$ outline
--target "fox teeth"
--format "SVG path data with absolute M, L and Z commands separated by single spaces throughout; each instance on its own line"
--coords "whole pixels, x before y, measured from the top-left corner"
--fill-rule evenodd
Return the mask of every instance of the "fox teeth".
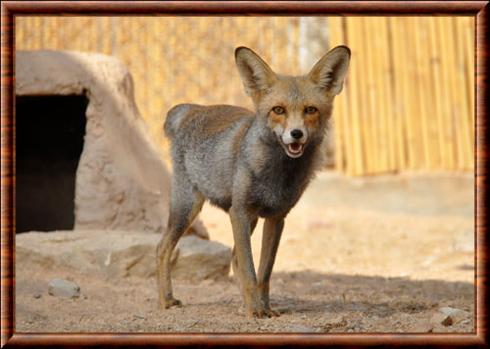
M 293 154 L 298 154 L 302 152 L 303 145 L 297 143 L 293 143 L 288 145 L 288 151 Z

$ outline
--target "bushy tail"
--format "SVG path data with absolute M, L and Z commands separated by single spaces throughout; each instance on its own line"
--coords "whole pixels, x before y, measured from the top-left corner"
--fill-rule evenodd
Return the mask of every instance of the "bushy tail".
M 179 127 L 182 120 L 194 104 L 178 104 L 169 110 L 166 117 L 164 125 L 164 131 L 166 136 L 170 138 L 174 137 Z

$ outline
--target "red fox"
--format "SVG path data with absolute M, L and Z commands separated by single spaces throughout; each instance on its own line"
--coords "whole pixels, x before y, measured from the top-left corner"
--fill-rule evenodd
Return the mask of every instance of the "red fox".
M 307 75 L 294 77 L 276 74 L 255 52 L 245 47 L 238 47 L 235 51 L 235 60 L 246 92 L 253 100 L 255 112 L 240 107 L 227 105 L 204 106 L 192 104 L 182 104 L 175 106 L 168 112 L 163 131 L 171 141 L 173 171 L 168 225 L 157 248 L 157 275 L 160 307 L 181 306 L 181 302 L 173 297 L 171 281 L 171 254 L 179 239 L 190 226 L 206 200 L 228 212 L 231 220 L 235 246 L 233 250 L 233 269 L 240 282 L 247 315 L 261 318 L 280 315 L 271 308 L 269 298 L 269 282 L 286 216 L 299 199 L 321 163 L 322 147 L 326 132 L 327 122 L 331 115 L 334 96 L 341 92 L 350 61 L 350 49 L 345 46 L 337 46 L 321 58 Z M 256 275 L 251 250 L 251 236 L 259 217 L 265 218 L 259 267 Z

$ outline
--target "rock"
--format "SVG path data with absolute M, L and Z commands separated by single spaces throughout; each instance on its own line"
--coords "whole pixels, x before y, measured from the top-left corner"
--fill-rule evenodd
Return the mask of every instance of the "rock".
M 462 321 L 471 317 L 471 313 L 460 309 L 449 307 L 442 307 L 438 310 L 442 313 L 445 314 L 450 317 L 451 317 L 453 325 L 454 324 L 456 324 Z
M 451 326 L 471 317 L 471 313 L 466 311 L 454 308 L 448 307 L 441 307 L 431 318 L 430 322 L 435 325 L 441 324 L 444 326 Z
M 80 287 L 76 283 L 61 279 L 52 279 L 49 283 L 48 293 L 53 296 L 71 298 L 78 298 L 80 295 Z
M 213 279 L 221 278 L 229 274 L 232 253 L 230 248 L 217 242 L 203 240 L 193 236 L 182 237 L 176 247 L 178 251 L 178 258 L 173 268 L 173 272 L 176 277 L 194 280 Z
M 46 233 L 33 232 L 16 235 L 16 265 L 20 266 L 32 263 L 51 269 L 59 267 L 68 267 L 84 273 L 95 273 L 112 280 L 129 276 L 148 277 L 156 276 L 156 247 L 160 239 L 160 235 L 150 233 L 130 231 L 94 230 L 61 231 Z M 176 260 L 172 276 L 178 278 L 202 279 L 228 276 L 231 258 L 231 249 L 217 242 L 205 240 L 192 236 L 185 236 L 179 241 L 174 256 Z
M 434 314 L 433 314 L 430 320 L 431 324 L 436 325 L 441 325 L 448 326 L 452 325 L 452 319 L 448 316 L 439 312 L 438 312 Z
M 209 234 L 206 228 L 202 222 L 198 219 L 196 219 L 193 223 L 191 227 L 186 231 L 185 236 L 194 235 L 203 239 L 208 240 L 209 240 Z

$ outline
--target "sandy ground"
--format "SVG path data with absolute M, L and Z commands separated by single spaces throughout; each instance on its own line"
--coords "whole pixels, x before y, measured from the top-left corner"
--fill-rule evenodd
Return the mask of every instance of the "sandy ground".
M 432 325 L 430 319 L 440 306 L 449 306 L 474 313 L 474 202 L 473 179 L 471 175 L 425 174 L 410 174 L 362 179 L 350 179 L 323 172 L 312 184 L 287 219 L 271 282 L 271 302 L 273 307 L 281 312 L 281 317 L 268 319 L 248 319 L 243 313 L 240 294 L 232 275 L 220 281 L 206 280 L 198 283 L 181 280 L 174 281 L 174 294 L 185 303 L 183 308 L 158 311 L 155 279 L 125 279 L 110 282 L 72 270 L 42 270 L 37 266 L 17 261 L 16 290 L 16 331 L 23 332 L 336 332 L 474 332 L 473 316 L 453 326 Z M 231 227 L 227 215 L 214 207 L 204 206 L 202 218 L 214 239 L 232 247 Z M 47 292 L 47 283 L 54 277 L 72 280 L 81 285 L 82 297 L 73 300 L 50 296 Z M 252 239 L 256 261 L 260 250 L 261 228 L 260 222 Z

